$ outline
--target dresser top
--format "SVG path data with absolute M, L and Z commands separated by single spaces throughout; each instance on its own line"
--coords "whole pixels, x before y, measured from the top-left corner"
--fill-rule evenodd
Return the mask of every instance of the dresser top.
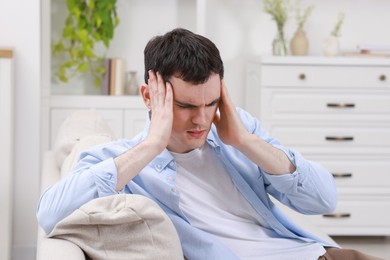
M 366 57 L 359 57 L 339 56 L 335 57 L 317 56 L 261 56 L 260 60 L 262 64 L 273 65 L 330 65 L 328 66 L 337 65 L 360 66 L 390 66 L 390 58 Z
M 4 48 L 0 48 L 0 58 L 12 58 L 13 56 L 13 50 L 9 48 L 5 49 Z

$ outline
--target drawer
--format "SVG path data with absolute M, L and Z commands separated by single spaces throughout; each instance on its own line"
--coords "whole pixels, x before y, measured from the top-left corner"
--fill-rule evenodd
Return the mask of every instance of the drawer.
M 261 106 L 261 119 L 288 120 L 295 120 L 300 119 L 305 120 L 309 119 L 334 120 L 388 120 L 390 123 L 390 86 L 388 91 L 376 91 L 376 93 L 364 91 L 328 91 L 323 89 L 318 91 L 297 89 L 295 90 L 282 89 L 284 90 L 264 89 L 262 93 L 263 99 Z
M 363 235 L 367 233 L 373 234 L 374 230 L 377 235 L 390 235 L 389 230 L 390 208 L 390 198 L 376 197 L 371 197 L 368 199 L 364 197 L 360 198 L 359 197 L 349 200 L 340 200 L 334 214 L 308 216 L 308 219 L 314 223 L 319 227 L 324 229 L 329 234 L 339 235 L 346 234 L 358 234 Z M 387 226 L 387 230 L 383 228 Z
M 334 176 L 338 188 L 353 188 L 355 193 L 363 192 L 365 190 L 370 190 L 378 193 L 382 191 L 388 193 L 390 196 L 390 183 L 389 179 L 390 173 L 390 155 L 389 158 L 381 160 L 375 159 L 370 159 L 366 157 L 363 159 L 350 159 L 336 158 L 332 160 L 320 159 L 313 159 L 329 170 Z
M 265 87 L 324 87 L 331 88 L 348 87 L 353 88 L 376 87 L 386 89 L 390 88 L 390 67 L 384 66 L 337 66 L 325 65 L 321 66 L 289 65 L 262 65 L 261 81 L 261 85 Z
M 315 125 L 278 125 L 274 124 L 270 129 L 271 135 L 280 140 L 284 145 L 295 146 L 297 145 L 302 146 L 330 146 L 337 147 L 341 146 L 358 147 L 372 146 L 383 147 L 390 147 L 390 126 L 375 127 L 375 126 L 370 127 L 364 126 L 337 126 Z

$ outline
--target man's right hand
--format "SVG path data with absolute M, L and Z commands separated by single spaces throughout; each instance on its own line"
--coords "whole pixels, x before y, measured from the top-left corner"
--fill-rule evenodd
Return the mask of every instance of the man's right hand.
M 167 146 L 169 141 L 172 129 L 173 119 L 173 98 L 172 87 L 169 82 L 165 83 L 164 82 L 161 75 L 153 71 L 149 71 L 149 78 L 147 87 L 149 92 L 149 97 L 151 113 L 150 126 L 148 135 L 146 139 L 149 143 L 157 146 L 161 153 Z

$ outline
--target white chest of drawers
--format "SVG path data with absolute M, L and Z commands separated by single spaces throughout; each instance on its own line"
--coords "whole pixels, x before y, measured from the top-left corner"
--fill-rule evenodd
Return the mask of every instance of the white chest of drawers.
M 259 118 L 267 130 L 285 145 L 297 149 L 308 159 L 314 160 L 322 164 L 334 175 L 338 189 L 339 197 L 338 206 L 334 214 L 307 217 L 330 235 L 390 235 L 390 63 L 390 59 L 306 57 L 263 57 L 260 62 L 249 63 L 247 71 L 247 109 Z

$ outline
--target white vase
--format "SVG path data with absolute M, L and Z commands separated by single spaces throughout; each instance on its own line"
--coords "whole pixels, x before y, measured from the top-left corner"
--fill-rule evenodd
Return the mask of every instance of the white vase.
M 323 50 L 323 54 L 326 56 L 335 56 L 339 55 L 339 41 L 337 36 L 331 35 L 324 39 L 322 48 Z
M 127 74 L 127 80 L 125 88 L 125 94 L 130 95 L 138 95 L 139 93 L 139 88 L 137 78 L 137 72 L 135 71 L 129 71 Z

